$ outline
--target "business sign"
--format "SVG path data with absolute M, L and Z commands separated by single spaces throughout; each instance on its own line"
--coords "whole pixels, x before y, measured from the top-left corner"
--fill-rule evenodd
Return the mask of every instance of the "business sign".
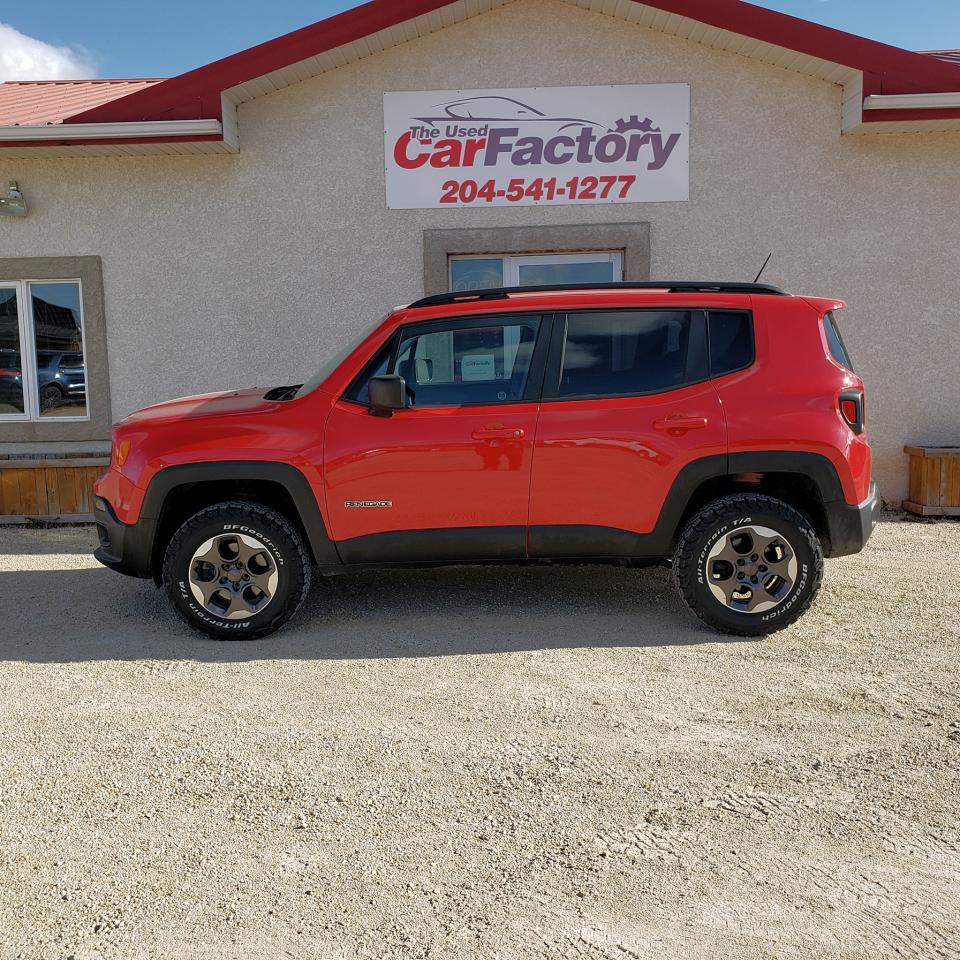
M 689 87 L 685 84 L 662 84 L 454 91 L 397 92 L 384 95 L 387 206 L 394 209 L 616 203 L 688 200 L 689 190 Z

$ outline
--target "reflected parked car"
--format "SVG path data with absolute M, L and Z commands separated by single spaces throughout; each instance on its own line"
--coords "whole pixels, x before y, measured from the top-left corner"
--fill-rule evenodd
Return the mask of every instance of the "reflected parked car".
M 19 353 L 6 350 L 0 350 L 0 405 L 11 405 L 16 412 L 22 412 L 23 408 L 22 373 Z
M 69 401 L 84 401 L 86 396 L 84 357 L 80 352 L 48 352 L 40 351 L 38 355 L 38 381 L 40 405 L 41 412 L 51 410 L 64 404 Z
M 86 398 L 85 369 L 83 354 L 79 352 L 40 351 L 37 356 L 38 362 L 38 374 L 37 378 L 41 413 L 54 410 L 69 403 L 84 403 Z M 0 350 L 0 404 L 12 405 L 18 412 L 24 410 L 22 361 L 18 352 Z

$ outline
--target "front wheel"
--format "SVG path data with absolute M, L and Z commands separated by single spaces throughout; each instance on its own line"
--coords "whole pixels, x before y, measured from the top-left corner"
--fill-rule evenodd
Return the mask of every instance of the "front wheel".
M 674 579 L 681 595 L 696 615 L 715 629 L 735 635 L 758 636 L 775 632 L 798 620 L 818 594 L 823 579 L 823 554 L 819 539 L 807 519 L 784 502 L 765 495 L 739 494 L 723 497 L 704 506 L 689 520 L 678 541 L 673 563 Z
M 189 625 L 219 640 L 257 639 L 277 630 L 297 612 L 310 589 L 311 565 L 299 531 L 283 514 L 252 502 L 232 501 L 212 505 L 194 514 L 177 530 L 167 546 L 163 566 L 163 584 L 175 609 Z

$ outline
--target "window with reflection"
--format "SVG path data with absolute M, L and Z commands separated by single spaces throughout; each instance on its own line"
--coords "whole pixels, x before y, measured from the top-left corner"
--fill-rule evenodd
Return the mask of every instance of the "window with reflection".
M 583 397 L 626 396 L 667 391 L 706 379 L 708 375 L 707 341 L 703 314 L 698 311 L 650 311 L 602 311 L 569 314 L 558 395 Z
M 0 417 L 23 417 L 25 413 L 25 402 L 22 367 L 22 352 L 20 313 L 18 301 L 18 289 L 14 286 L 2 286 L 0 290 Z
M 0 284 L 0 419 L 37 420 L 52 418 L 86 419 L 88 414 L 86 364 L 80 282 L 66 281 L 22 281 Z
M 508 322 L 479 320 L 429 324 L 408 329 L 401 336 L 393 371 L 403 377 L 414 405 L 418 407 L 454 406 L 469 404 L 493 404 L 523 401 L 540 321 L 539 317 L 511 316 Z

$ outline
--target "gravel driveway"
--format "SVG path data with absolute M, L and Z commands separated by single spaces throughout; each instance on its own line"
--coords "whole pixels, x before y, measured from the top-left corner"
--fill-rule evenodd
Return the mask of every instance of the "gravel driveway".
M 336 958 L 795 958 L 960 958 L 960 524 L 887 520 L 862 556 L 828 562 L 827 585 L 809 616 L 771 641 L 733 641 L 708 632 L 676 600 L 667 570 L 483 568 L 363 574 L 316 589 L 295 624 L 275 638 L 251 644 L 217 644 L 185 629 L 152 585 L 111 574 L 91 560 L 92 530 L 0 530 L 0 956 L 34 960 Z

